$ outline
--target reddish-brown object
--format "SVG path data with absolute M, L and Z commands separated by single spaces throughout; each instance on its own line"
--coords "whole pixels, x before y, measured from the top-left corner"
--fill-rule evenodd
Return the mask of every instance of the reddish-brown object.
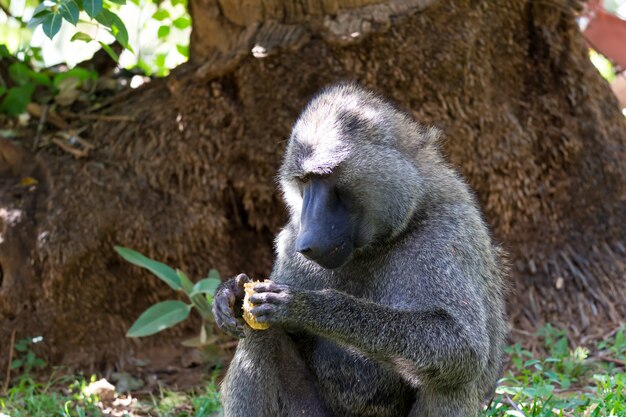
M 588 11 L 587 16 L 590 20 L 583 33 L 585 38 L 591 47 L 601 53 L 615 63 L 617 63 L 622 69 L 626 68 L 626 21 L 606 11 L 603 6 L 602 0 L 592 0 L 587 4 Z

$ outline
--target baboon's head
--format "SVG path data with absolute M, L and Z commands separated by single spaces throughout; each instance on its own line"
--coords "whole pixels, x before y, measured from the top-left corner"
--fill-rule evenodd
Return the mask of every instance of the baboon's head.
M 310 260 L 330 269 L 340 267 L 349 261 L 354 250 L 366 247 L 375 241 L 393 236 L 405 227 L 420 200 L 422 179 L 415 161 L 416 155 L 429 136 L 437 135 L 434 131 L 426 131 L 401 112 L 375 95 L 351 84 L 332 87 L 324 91 L 310 102 L 296 123 L 291 134 L 279 175 L 281 187 L 294 224 L 299 226 L 295 249 Z

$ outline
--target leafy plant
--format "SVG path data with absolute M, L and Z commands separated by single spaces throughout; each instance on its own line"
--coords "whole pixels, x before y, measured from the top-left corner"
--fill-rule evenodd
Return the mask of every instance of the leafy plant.
M 198 311 L 204 321 L 198 338 L 183 342 L 188 346 L 204 346 L 215 341 L 211 325 L 214 321 L 211 309 L 214 294 L 221 281 L 217 271 L 213 269 L 209 272 L 208 277 L 194 283 L 181 270 L 176 270 L 165 264 L 146 257 L 140 253 L 117 245 L 114 250 L 127 261 L 148 270 L 174 290 L 183 292 L 188 299 L 188 303 L 178 300 L 169 300 L 160 302 L 145 310 L 127 332 L 127 337 L 142 337 L 152 335 L 180 323 L 188 317 L 192 309 Z
M 15 357 L 11 363 L 11 369 L 20 370 L 22 374 L 29 374 L 36 368 L 42 368 L 46 366 L 46 362 L 35 354 L 32 348 L 33 345 L 43 340 L 44 339 L 40 336 L 33 338 L 25 338 L 20 340 L 13 346 L 16 353 Z
M 32 17 L 27 26 L 33 29 L 41 25 L 45 35 L 52 39 L 59 31 L 64 20 L 75 27 L 79 22 L 80 12 L 85 12 L 91 21 L 95 21 L 100 24 L 125 48 L 132 51 L 132 49 L 128 42 L 129 38 L 127 29 L 122 21 L 114 11 L 121 5 L 126 4 L 126 0 L 45 0 L 35 9 Z M 83 32 L 78 32 L 74 35 L 73 40 L 92 40 L 91 36 Z

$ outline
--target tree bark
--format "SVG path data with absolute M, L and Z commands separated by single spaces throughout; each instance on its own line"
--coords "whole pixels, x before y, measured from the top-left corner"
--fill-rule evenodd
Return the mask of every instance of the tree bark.
M 184 329 L 168 331 L 163 338 L 124 340 L 124 333 L 143 308 L 172 294 L 166 286 L 119 259 L 112 249 L 113 244 L 128 246 L 199 276 L 215 266 L 224 276 L 245 272 L 262 279 L 272 267 L 272 239 L 286 217 L 273 181 L 291 125 L 309 98 L 322 87 L 340 80 L 354 80 L 389 97 L 423 123 L 438 125 L 445 133 L 444 151 L 475 189 L 495 237 L 510 254 L 512 269 L 509 309 L 513 326 L 529 330 L 549 321 L 569 328 L 574 336 L 599 334 L 625 318 L 626 152 L 624 119 L 609 87 L 592 66 L 568 1 L 506 0 L 495 2 L 464 0 L 366 1 L 190 0 L 194 25 L 191 40 L 192 62 L 107 106 L 101 113 L 131 115 L 134 122 L 94 122 L 87 132 L 96 147 L 88 158 L 77 160 L 50 146 L 34 154 L 5 141 L 0 144 L 0 157 L 5 154 L 8 168 L 0 176 L 0 262 L 4 272 L 0 295 L 0 341 L 16 327 L 20 336 L 44 334 L 53 363 L 100 366 L 140 352 L 157 343 L 174 343 Z M 38 185 L 15 189 L 15 178 L 36 177 Z

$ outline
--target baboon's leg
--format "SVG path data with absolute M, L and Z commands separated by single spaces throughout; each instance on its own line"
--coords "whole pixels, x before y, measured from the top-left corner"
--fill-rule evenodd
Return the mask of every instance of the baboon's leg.
M 412 409 L 408 417 L 476 417 L 479 405 L 472 394 L 472 387 L 467 388 L 431 391 L 426 389 L 420 392 L 418 399 Z
M 263 331 L 254 331 L 246 328 L 246 337 L 239 342 L 235 356 L 229 367 L 221 389 L 224 417 L 333 417 L 322 401 L 314 385 L 311 374 L 297 350 L 293 341 L 282 329 L 273 328 Z

